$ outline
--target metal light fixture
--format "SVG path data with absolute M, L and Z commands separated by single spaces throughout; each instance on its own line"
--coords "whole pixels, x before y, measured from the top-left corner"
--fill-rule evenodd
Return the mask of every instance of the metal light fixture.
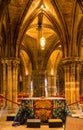
M 40 39 L 41 50 L 42 49 L 46 48 L 45 47 L 45 38 L 42 36 Z
M 41 49 L 44 50 L 45 46 L 45 38 L 43 33 L 44 31 L 43 25 L 43 21 L 42 19 L 42 23 L 40 31 L 41 31 L 40 44 Z
M 43 4 L 43 0 L 41 0 L 41 7 L 40 5 L 41 10 L 40 14 L 38 16 L 38 27 L 40 38 L 39 37 L 40 42 L 39 40 L 40 44 L 40 47 L 43 51 L 45 47 L 45 38 L 43 34 L 44 30 L 43 25 L 43 11 L 45 7 L 44 2 Z

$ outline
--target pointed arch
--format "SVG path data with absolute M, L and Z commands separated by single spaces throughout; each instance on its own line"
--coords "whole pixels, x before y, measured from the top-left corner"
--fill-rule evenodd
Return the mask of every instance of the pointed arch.
M 59 37 L 61 41 L 63 47 L 65 43 L 66 45 L 67 42 L 66 41 L 65 28 L 63 31 L 61 27 L 63 25 L 59 25 L 58 21 L 57 20 L 49 10 L 44 8 L 43 10 L 40 8 L 36 8 L 29 16 L 26 21 L 21 27 L 19 30 L 18 36 L 16 44 L 17 44 L 17 52 L 16 56 L 18 56 L 18 49 L 20 44 L 27 29 L 29 29 L 30 24 L 31 24 L 36 17 L 42 12 L 43 12 L 43 13 L 48 19 L 52 24 L 53 26 L 54 32 L 56 30 Z

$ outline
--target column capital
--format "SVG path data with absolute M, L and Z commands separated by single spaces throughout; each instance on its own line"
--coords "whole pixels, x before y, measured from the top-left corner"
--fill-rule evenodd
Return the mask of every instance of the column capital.
M 66 57 L 68 58 L 63 58 L 62 60 L 62 64 L 65 65 L 73 64 L 74 63 L 78 64 L 82 64 L 83 60 L 83 58 L 77 57 Z
M 19 58 L 11 57 L 9 58 L 1 58 L 1 63 L 3 63 L 4 65 L 4 63 L 8 64 L 13 63 L 18 63 L 19 64 L 20 63 L 20 59 Z
M 18 59 L 14 59 L 13 62 L 13 64 L 19 64 L 20 62 L 20 60 Z

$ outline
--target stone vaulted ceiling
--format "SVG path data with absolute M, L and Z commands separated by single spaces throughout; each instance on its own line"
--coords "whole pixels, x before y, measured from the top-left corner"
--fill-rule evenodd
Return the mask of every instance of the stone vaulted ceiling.
M 71 53 L 77 54 L 77 51 L 71 52 L 71 48 L 69 51 L 68 49 L 70 44 L 70 49 L 73 45 L 71 43 L 77 41 L 72 41 L 72 37 L 76 38 L 76 34 L 72 34 L 72 26 L 74 31 L 77 29 L 73 26 L 74 20 L 78 20 L 75 24 L 76 26 L 79 25 L 80 19 L 82 18 L 82 14 L 83 4 L 82 0 L 79 1 L 75 0 L 0 0 L 0 27 L 1 27 L 0 31 L 1 35 L 0 37 L 1 41 L 0 44 L 4 43 L 2 49 L 3 47 L 2 52 L 0 55 L 4 57 L 6 56 L 8 57 L 13 56 L 20 57 L 21 60 L 25 69 L 25 72 L 28 73 L 28 68 L 35 70 L 44 70 L 48 69 L 48 70 L 52 71 L 52 69 L 57 68 L 58 65 L 61 59 L 61 58 L 66 56 L 71 55 Z M 46 43 L 44 48 L 42 51 L 40 44 L 40 39 L 42 35 L 45 39 L 45 43 Z M 76 13 L 75 15 L 75 11 L 76 9 Z

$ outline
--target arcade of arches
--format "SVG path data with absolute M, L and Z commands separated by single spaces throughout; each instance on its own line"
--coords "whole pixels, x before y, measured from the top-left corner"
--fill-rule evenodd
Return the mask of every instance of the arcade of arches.
M 83 4 L 82 0 L 25 0 L 0 0 L 0 69 L 0 94 L 8 99 L 13 101 L 13 102 L 17 102 L 17 98 L 19 94 L 25 94 L 31 97 L 53 97 L 58 95 L 61 96 L 65 96 L 66 100 L 70 103 L 78 101 L 83 94 Z M 13 106 L 14 104 L 11 102 L 5 102 L 5 105 Z M 40 41 L 43 37 L 43 46 L 41 46 Z

